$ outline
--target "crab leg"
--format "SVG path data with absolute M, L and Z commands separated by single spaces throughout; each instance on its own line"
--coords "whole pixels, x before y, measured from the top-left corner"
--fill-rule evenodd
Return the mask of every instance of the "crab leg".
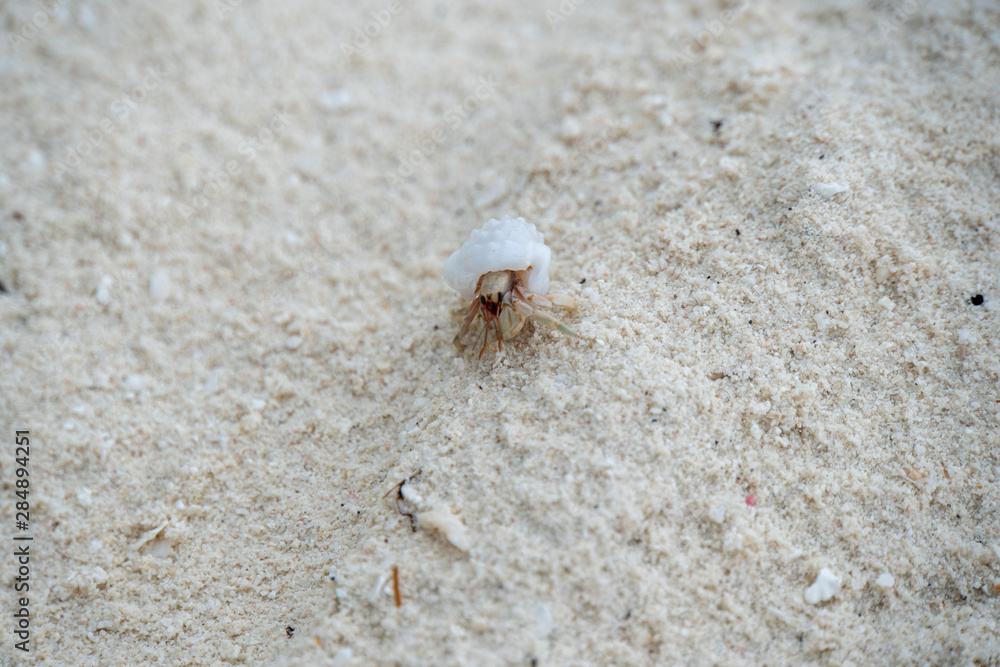
M 478 358 L 481 359 L 483 355 L 488 344 L 488 326 L 484 324 L 481 328 L 479 334 L 477 334 L 476 343 L 478 346 L 480 335 L 482 338 L 482 346 Z
M 549 294 L 544 298 L 552 305 L 568 309 L 574 309 L 576 305 L 575 298 L 570 295 L 558 294 Z
M 578 338 L 578 334 L 573 330 L 544 311 L 536 310 L 534 318 L 538 321 L 549 326 L 552 326 L 564 334 Z
M 578 337 L 577 333 L 543 310 L 539 307 L 534 307 L 523 301 L 519 300 L 514 300 L 514 306 L 520 313 L 526 317 L 531 317 L 543 324 L 554 327 L 563 333 L 574 337 Z

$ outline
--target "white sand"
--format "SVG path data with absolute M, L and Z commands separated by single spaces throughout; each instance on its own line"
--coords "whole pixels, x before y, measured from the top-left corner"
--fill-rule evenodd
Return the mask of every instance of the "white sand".
M 985 664 L 1000 657 L 1000 479 L 998 307 L 1000 303 L 1000 17 L 993 2 L 767 3 L 733 6 L 646 2 L 562 4 L 565 21 L 549 26 L 558 3 L 402 4 L 364 49 L 347 58 L 340 47 L 389 2 L 347 3 L 171 3 L 163 9 L 76 0 L 58 6 L 31 38 L 4 42 L 0 65 L 0 280 L 9 292 L 1 295 L 0 415 L 8 442 L 16 428 L 32 429 L 33 649 L 38 664 L 113 665 L 301 664 L 306 665 Z M 577 296 L 580 307 L 566 319 L 582 341 L 529 327 L 501 357 L 463 358 L 452 345 L 460 303 L 439 277 L 444 260 L 482 221 L 505 213 L 524 214 L 544 232 L 554 254 L 553 289 Z M 18 34 L 40 6 L 21 0 L 0 9 L 5 33 Z M 1 456 L 4 538 L 13 519 L 13 452 Z M 808 604 L 803 596 L 824 567 L 842 583 L 829 600 Z M 418 471 L 398 508 L 425 516 L 417 532 L 393 504 L 394 484 Z M 392 600 L 392 565 L 398 567 L 401 607 Z

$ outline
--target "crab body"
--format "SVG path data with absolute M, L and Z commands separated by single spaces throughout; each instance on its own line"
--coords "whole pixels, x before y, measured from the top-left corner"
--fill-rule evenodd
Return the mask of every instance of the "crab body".
M 469 241 L 448 258 L 443 275 L 450 286 L 471 302 L 459 333 L 454 341 L 459 345 L 470 333 L 474 334 L 480 357 L 492 342 L 499 351 L 504 341 L 516 336 L 529 318 L 556 328 L 567 335 L 576 336 L 574 331 L 543 310 L 554 305 L 571 308 L 574 304 L 572 297 L 546 294 L 548 287 L 548 269 L 551 252 L 534 226 L 523 219 L 505 216 L 501 220 L 491 219 L 481 229 L 473 232 Z

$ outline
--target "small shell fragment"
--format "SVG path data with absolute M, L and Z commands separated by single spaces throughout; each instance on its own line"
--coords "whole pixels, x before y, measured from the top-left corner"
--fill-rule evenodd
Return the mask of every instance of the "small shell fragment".
M 442 507 L 417 514 L 418 525 L 428 529 L 436 529 L 455 547 L 461 551 L 468 552 L 472 545 L 466 526 L 461 521 L 448 507 Z
M 827 568 L 821 568 L 814 583 L 805 590 L 804 595 L 804 599 L 808 604 L 813 605 L 830 600 L 839 592 L 841 586 L 842 580 Z
M 829 183 L 815 183 L 812 188 L 815 193 L 824 198 L 828 198 L 845 191 L 849 189 L 847 186 L 836 182 Z

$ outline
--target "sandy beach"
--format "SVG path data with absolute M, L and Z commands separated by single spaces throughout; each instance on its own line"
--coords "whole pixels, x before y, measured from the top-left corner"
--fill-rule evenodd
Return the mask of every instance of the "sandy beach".
M 16 0 L 0 7 L 0 377 L 2 553 L 30 543 L 29 580 L 11 555 L 0 560 L 4 622 L 0 665 L 104 665 L 998 665 L 1000 654 L 1000 8 L 993 2 L 477 2 L 179 2 L 163 5 Z M 575 310 L 559 312 L 577 339 L 531 323 L 498 354 L 455 347 L 464 303 L 441 279 L 445 259 L 487 220 L 508 214 L 534 222 L 552 251 L 551 290 L 576 298 Z M 16 452 L 17 431 L 28 431 L 31 452 Z

